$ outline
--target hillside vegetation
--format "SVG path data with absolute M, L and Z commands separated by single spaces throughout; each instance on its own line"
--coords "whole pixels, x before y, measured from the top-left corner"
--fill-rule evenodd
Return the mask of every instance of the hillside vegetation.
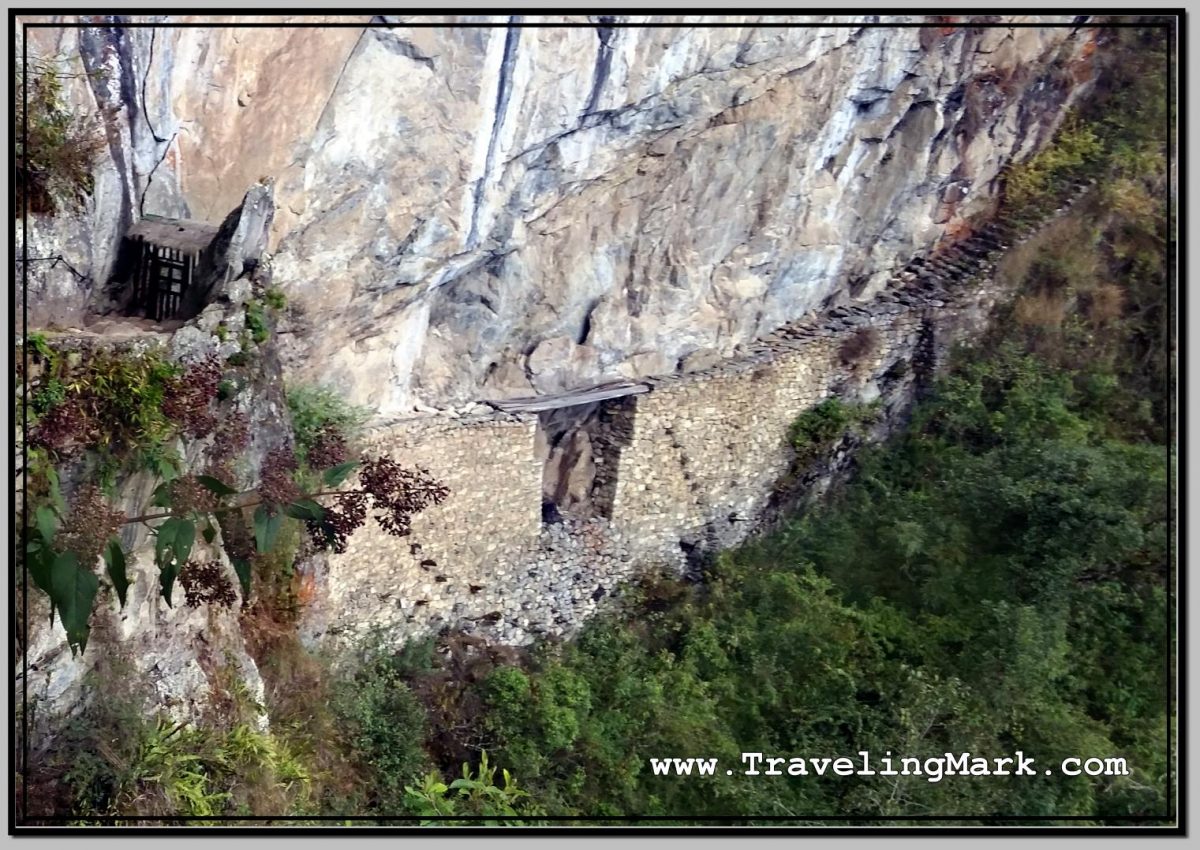
M 902 436 L 863 455 L 855 480 L 825 506 L 752 545 L 720 556 L 700 586 L 663 578 L 644 587 L 639 610 L 594 623 L 572 644 L 544 651 L 522 668 L 502 665 L 454 695 L 458 714 L 436 716 L 432 753 L 445 770 L 479 748 L 510 770 L 546 812 L 579 815 L 890 816 L 894 815 L 1168 817 L 1171 810 L 1167 730 L 1167 671 L 1173 651 L 1167 576 L 1172 339 L 1167 328 L 1166 108 L 1160 33 L 1122 31 L 1129 42 L 1106 71 L 1088 107 L 1068 121 L 1054 146 L 1014 171 L 1022 191 L 1008 199 L 1008 215 L 1053 198 L 1052 186 L 1083 175 L 1097 177 L 1097 190 L 1079 209 L 1009 256 L 1001 270 L 1020 292 L 996 319 L 994 334 L 957 360 L 922 402 Z M 1007 756 L 1018 748 L 1053 766 L 1066 756 L 1126 757 L 1131 774 L 1121 777 L 961 777 L 932 784 L 923 777 L 743 777 L 739 753 L 836 756 L 865 750 L 925 757 L 949 752 Z M 719 757 L 736 775 L 671 778 L 651 775 L 649 757 Z M 417 695 L 427 677 L 408 661 L 401 667 Z
M 133 717 L 97 714 L 77 720 L 68 742 L 95 753 L 69 770 L 64 749 L 53 792 L 82 816 L 121 813 L 351 815 L 382 817 L 571 815 L 600 818 L 642 815 L 763 819 L 1019 816 L 1162 819 L 1174 817 L 1167 681 L 1174 655 L 1168 519 L 1172 478 L 1173 335 L 1168 325 L 1167 125 L 1161 31 L 1123 31 L 1096 92 L 1045 153 L 1014 169 L 1005 214 L 1021 215 L 1054 199 L 1054 187 L 1086 175 L 1097 178 L 1096 191 L 1071 213 L 1005 259 L 1001 273 L 1018 293 L 1000 312 L 989 337 L 958 353 L 897 438 L 862 453 L 853 480 L 811 512 L 712 563 L 699 584 L 662 576 L 646 580 L 625 608 L 591 622 L 575 640 L 522 653 L 481 651 L 455 638 L 372 655 L 356 674 L 335 674 L 283 633 L 260 636 L 272 735 L 253 730 L 240 718 L 224 731 L 179 733 Z M 1069 756 L 1127 759 L 1127 776 L 893 777 L 744 777 L 739 754 L 850 757 L 862 750 L 916 757 L 966 752 L 992 757 L 1023 751 L 1050 766 Z M 719 757 L 723 768 L 710 778 L 653 776 L 649 758 Z

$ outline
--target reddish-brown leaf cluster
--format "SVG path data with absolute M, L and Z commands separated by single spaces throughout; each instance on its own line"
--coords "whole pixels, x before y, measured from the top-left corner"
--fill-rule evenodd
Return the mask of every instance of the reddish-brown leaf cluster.
M 335 497 L 336 505 L 326 506 L 324 516 L 321 522 L 307 521 L 306 526 L 313 545 L 319 549 L 328 549 L 340 554 L 346 551 L 349 536 L 362 526 L 365 521 L 368 504 L 368 494 L 359 490 L 339 494 Z
M 347 460 L 347 447 L 345 438 L 336 427 L 327 424 L 318 434 L 308 452 L 307 461 L 310 468 L 316 470 L 325 470 L 343 463 Z
M 49 410 L 30 431 L 30 441 L 33 445 L 45 447 L 65 456 L 87 444 L 89 435 L 93 429 L 81 403 L 77 398 L 71 398 Z
M 419 467 L 407 469 L 386 457 L 365 460 L 360 471 L 361 488 L 372 496 L 375 519 L 385 531 L 394 536 L 407 536 L 411 531 L 412 516 L 432 505 L 440 504 L 449 494 L 449 489 L 432 477 L 426 469 Z
M 215 560 L 199 564 L 191 561 L 186 564 L 180 574 L 180 582 L 184 590 L 187 606 L 194 608 L 206 603 L 220 605 L 227 608 L 232 606 L 237 600 L 236 590 L 226 576 L 221 563 Z
M 210 462 L 205 473 L 237 490 L 237 476 L 235 472 L 235 463 L 250 443 L 249 421 L 245 413 L 235 412 L 230 414 L 220 422 L 214 433 L 213 443 L 210 453 Z
M 249 562 L 255 557 L 256 549 L 253 534 L 241 511 L 234 511 L 224 512 L 219 519 L 223 548 L 231 561 L 241 560 Z
M 209 513 L 217 509 L 220 505 L 220 499 L 216 494 L 201 484 L 195 475 L 185 475 L 171 482 L 170 486 L 171 506 L 176 513 Z
M 99 487 L 92 483 L 80 488 L 55 540 L 55 548 L 75 553 L 83 564 L 95 563 L 108 541 L 118 532 L 125 519 L 124 514 L 111 508 Z
M 413 515 L 430 506 L 441 503 L 449 494 L 449 489 L 434 479 L 424 468 L 408 469 L 385 457 L 364 460 L 360 470 L 359 489 L 333 495 L 334 504 L 326 505 L 321 521 L 306 521 L 310 539 L 315 547 L 341 553 L 346 550 L 349 536 L 363 525 L 369 512 L 373 514 L 380 527 L 390 534 L 401 537 L 410 534 Z
M 265 501 L 277 504 L 288 504 L 304 497 L 293 478 L 296 467 L 296 463 L 293 451 L 288 446 L 281 446 L 270 451 L 264 460 L 260 477 L 259 493 Z
M 185 372 L 172 380 L 164 390 L 163 412 L 172 421 L 178 424 L 185 433 L 195 437 L 207 436 L 216 427 L 217 421 L 211 409 L 212 403 L 216 398 L 221 378 L 221 368 L 218 360 L 213 356 L 189 366 Z

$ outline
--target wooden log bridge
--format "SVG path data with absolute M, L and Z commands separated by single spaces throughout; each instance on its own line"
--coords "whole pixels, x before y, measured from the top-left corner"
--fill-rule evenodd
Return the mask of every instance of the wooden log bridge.
M 602 384 L 595 386 L 554 394 L 485 402 L 495 408 L 506 413 L 535 413 L 581 405 L 648 392 L 651 385 L 641 382 L 623 381 Z

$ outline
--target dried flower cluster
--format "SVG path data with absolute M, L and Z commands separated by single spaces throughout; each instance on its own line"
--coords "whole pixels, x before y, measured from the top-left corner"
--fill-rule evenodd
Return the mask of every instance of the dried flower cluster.
M 214 356 L 192 365 L 181 375 L 173 379 L 164 390 L 163 411 L 167 418 L 179 425 L 185 433 L 197 437 L 206 436 L 216 427 L 217 421 L 211 410 L 212 402 L 216 399 L 221 377 L 221 366 Z
M 449 488 L 434 479 L 425 468 L 405 469 L 387 457 L 364 460 L 360 473 L 361 489 L 372 496 L 376 520 L 385 531 L 395 536 L 407 536 L 411 531 L 411 522 L 413 515 L 432 505 L 441 503 L 449 494 Z
M 91 484 L 82 487 L 78 493 L 56 539 L 56 548 L 76 554 L 84 565 L 92 563 L 101 555 L 108 540 L 116 534 L 125 520 L 124 514 L 111 508 L 99 487 Z
M 224 549 L 231 561 L 250 561 L 255 557 L 256 551 L 254 538 L 252 532 L 241 511 L 234 510 L 223 513 L 220 518 L 221 538 Z
M 189 607 L 196 608 L 205 603 L 231 607 L 237 600 L 236 593 L 231 583 L 227 578 L 220 562 L 215 560 L 199 564 L 189 561 L 180 573 L 180 582 L 184 590 L 186 603 Z
M 272 449 L 263 461 L 259 491 L 264 500 L 278 504 L 291 503 L 304 497 L 294 480 L 296 465 L 294 454 L 288 446 Z
M 346 551 L 349 536 L 365 523 L 368 504 L 368 496 L 364 491 L 357 490 L 339 494 L 335 497 L 337 505 L 327 506 L 321 522 L 307 521 L 306 526 L 313 545 L 319 549 L 328 549 L 340 554 Z
M 388 458 L 365 459 L 360 471 L 360 489 L 333 495 L 334 504 L 326 504 L 323 519 L 306 523 L 310 538 L 315 547 L 340 553 L 345 552 L 350 535 L 363 525 L 370 510 L 381 527 L 390 534 L 401 537 L 410 535 L 412 516 L 427 507 L 442 502 L 449 494 L 449 489 L 437 481 L 424 468 L 406 469 Z
M 334 426 L 326 425 L 318 433 L 307 454 L 307 460 L 309 467 L 315 470 L 324 470 L 345 462 L 348 456 L 346 441 L 340 430 Z
M 237 489 L 235 463 L 250 443 L 249 423 L 245 413 L 236 412 L 229 415 L 219 423 L 214 433 L 213 445 L 210 452 L 210 462 L 205 473 L 236 489 Z
M 30 441 L 33 445 L 45 447 L 63 455 L 69 455 L 75 450 L 85 445 L 92 426 L 79 400 L 73 397 L 50 409 L 30 431 Z
M 171 482 L 170 486 L 171 506 L 178 513 L 210 513 L 220 507 L 220 500 L 218 496 L 199 482 L 195 475 L 185 475 Z

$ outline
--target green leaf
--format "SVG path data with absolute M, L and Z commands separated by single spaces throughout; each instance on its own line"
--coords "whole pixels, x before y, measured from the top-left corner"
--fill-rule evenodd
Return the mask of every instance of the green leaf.
M 195 525 L 191 520 L 175 517 L 171 517 L 164 521 L 156 531 L 155 559 L 161 571 L 166 571 L 170 568 L 174 567 L 174 574 L 164 585 L 164 596 L 169 604 L 170 587 L 182 566 L 188 560 L 195 538 Z
M 42 546 L 31 551 L 27 550 L 26 564 L 30 576 L 37 587 L 51 597 L 51 621 L 53 620 L 54 610 L 54 603 L 52 591 L 52 565 L 56 555 L 50 548 Z
M 46 475 L 49 486 L 50 493 L 49 494 L 54 508 L 60 516 L 65 515 L 67 510 L 60 488 L 59 478 L 56 469 L 51 465 L 47 465 L 46 470 Z
M 58 522 L 55 513 L 48 507 L 43 505 L 37 508 L 35 515 L 37 529 L 44 543 L 48 545 L 52 543 L 56 532 Z
M 238 491 L 213 476 L 203 475 L 199 475 L 196 480 L 203 486 L 212 492 L 218 495 L 223 496 L 235 495 Z
M 344 482 L 349 476 L 359 465 L 359 461 L 349 461 L 337 465 L 326 470 L 323 474 L 323 480 L 326 485 L 331 486 L 337 486 Z
M 179 477 L 181 460 L 176 456 L 165 451 L 154 455 L 151 459 L 151 464 L 154 470 L 165 484 Z
M 203 538 L 206 544 L 211 544 L 215 538 L 216 534 L 216 530 L 210 521 L 208 522 L 202 533 Z
M 126 560 L 119 539 L 113 536 L 109 541 L 103 553 L 109 577 L 118 596 L 121 608 L 126 604 L 127 590 L 130 583 L 126 571 Z
M 171 548 L 177 565 L 182 566 L 189 558 L 195 539 L 195 524 L 190 520 L 180 519 Z
M 159 577 L 161 594 L 169 607 L 173 607 L 171 600 L 172 592 L 174 583 L 181 571 L 181 566 L 177 563 L 173 561 L 161 567 Z
M 306 521 L 310 520 L 319 522 L 325 516 L 325 510 L 320 504 L 311 499 L 304 499 L 283 507 L 284 513 L 293 518 Z
M 263 553 L 269 552 L 274 543 L 282 522 L 283 514 L 279 513 L 272 513 L 268 510 L 266 505 L 259 505 L 254 514 L 254 519 L 256 546 L 258 552 Z
M 240 582 L 244 601 L 248 601 L 250 591 L 251 577 L 251 562 L 245 559 L 232 559 L 232 564 Z
M 68 641 L 73 653 L 77 650 L 81 652 L 85 649 L 89 631 L 88 622 L 100 581 L 91 571 L 81 567 L 77 555 L 69 552 L 60 554 L 53 560 L 51 580 L 51 598 L 58 611 L 59 617 L 67 633 Z
M 159 507 L 170 507 L 170 482 L 164 481 L 155 488 L 152 497 L 152 505 Z
M 172 547 L 180 522 L 176 517 L 167 518 L 156 530 L 155 560 L 160 567 L 165 566 L 167 553 Z

